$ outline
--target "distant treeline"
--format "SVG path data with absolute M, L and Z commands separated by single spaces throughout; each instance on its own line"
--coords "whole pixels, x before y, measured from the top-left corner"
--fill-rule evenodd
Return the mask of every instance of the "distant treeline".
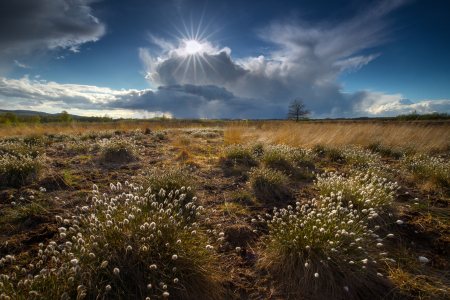
M 10 112 L 0 115 L 0 124 L 7 124 L 15 125 L 23 123 L 67 123 L 71 122 L 90 123 L 105 123 L 109 122 L 130 123 L 136 122 L 136 119 L 114 119 L 110 117 L 90 116 L 71 116 L 65 110 L 63 112 L 57 115 L 17 115 Z M 324 119 L 327 120 L 333 121 L 346 120 L 360 120 L 383 121 L 405 121 L 428 120 L 450 120 L 450 114 L 446 113 L 439 113 L 435 112 L 430 114 L 419 114 L 414 111 L 413 113 L 399 115 L 395 117 L 380 117 L 374 118 L 366 117 L 362 117 L 350 119 L 341 118 L 333 119 Z M 168 118 L 163 115 L 162 117 L 146 118 L 140 120 L 150 123 L 194 123 L 217 122 L 234 121 L 231 119 L 184 119 Z M 324 121 L 322 120 L 304 119 L 305 122 Z
M 113 119 L 109 117 L 97 117 L 93 116 L 91 117 L 79 116 L 75 117 L 70 115 L 64 111 L 60 114 L 56 115 L 29 115 L 25 116 L 17 115 L 13 113 L 9 112 L 5 114 L 0 115 L 0 124 L 9 124 L 32 123 L 48 123 L 75 122 L 102 123 L 109 122 L 113 122 Z
M 391 119 L 393 119 L 397 121 L 405 121 L 424 120 L 449 120 L 450 118 L 450 114 L 446 113 L 440 113 L 434 112 L 430 114 L 418 114 L 414 111 L 413 113 L 405 115 L 399 115 Z

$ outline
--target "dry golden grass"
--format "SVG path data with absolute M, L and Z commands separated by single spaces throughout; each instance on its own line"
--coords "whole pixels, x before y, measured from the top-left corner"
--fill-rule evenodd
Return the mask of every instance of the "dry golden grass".
M 0 126 L 0 138 L 17 135 L 28 136 L 37 134 L 40 135 L 52 133 L 62 133 L 60 132 L 69 133 L 80 134 L 86 131 L 121 130 L 127 133 L 131 130 L 139 128 L 144 132 L 148 129 L 152 131 L 163 129 L 171 129 L 191 127 L 199 127 L 201 124 L 195 122 L 191 123 L 186 122 L 180 123 L 172 122 L 174 123 L 154 123 L 142 121 L 134 121 L 136 122 L 124 123 L 73 123 L 65 124 L 61 123 L 37 124 L 21 124 L 17 126 Z M 217 123 L 204 123 L 203 126 L 217 126 Z M 175 131 L 177 136 L 179 132 Z
M 447 150 L 450 143 L 450 124 L 414 123 L 355 122 L 353 123 L 346 122 L 326 123 L 300 123 L 278 121 L 268 122 L 260 129 L 256 129 L 259 127 L 250 127 L 237 123 L 228 126 L 225 131 L 225 139 L 229 144 L 240 143 L 249 139 L 278 144 L 284 144 L 295 147 L 302 146 L 309 146 L 320 144 L 331 146 L 354 145 L 367 146 L 370 142 L 379 141 L 393 147 L 400 146 L 414 145 L 418 148 L 424 150 Z

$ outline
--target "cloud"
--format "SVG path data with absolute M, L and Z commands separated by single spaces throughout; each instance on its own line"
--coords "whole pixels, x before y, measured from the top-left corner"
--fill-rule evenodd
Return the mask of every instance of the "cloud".
M 78 52 L 81 45 L 87 42 L 96 41 L 105 33 L 106 26 L 94 16 L 90 5 L 95 0 L 79 0 L 75 1 L 69 0 L 16 0 L 3 2 L 0 12 L 0 52 L 0 57 L 10 57 L 27 56 L 34 53 L 62 48 L 67 48 L 74 52 Z
M 159 115 L 164 114 L 180 118 L 270 118 L 277 114 L 284 113 L 285 107 L 274 104 L 264 99 L 238 97 L 224 88 L 211 85 L 206 86 L 182 85 L 164 86 L 154 90 L 150 89 L 142 90 L 123 90 L 119 91 L 106 88 L 86 85 L 64 84 L 42 80 L 31 80 L 26 76 L 18 80 L 12 79 L 0 78 L 0 96 L 7 97 L 8 101 L 7 105 L 3 102 L 3 108 L 28 109 L 37 109 L 46 110 L 50 107 L 54 110 L 70 110 L 75 109 L 94 112 L 106 110 L 121 110 L 140 111 L 148 115 Z
M 18 80 L 12 79 L 0 78 L 0 107 L 10 109 L 27 109 L 58 112 L 63 110 L 74 111 L 80 114 L 95 115 L 107 113 L 113 116 L 139 115 L 155 116 L 164 114 L 180 118 L 272 118 L 283 117 L 286 113 L 286 105 L 259 98 L 240 97 L 224 88 L 211 85 L 193 85 L 189 84 L 161 86 L 156 89 L 134 90 L 113 90 L 109 88 L 85 85 L 67 84 L 60 84 L 43 80 L 31 80 L 26 76 Z M 450 113 L 450 100 L 425 100 L 418 103 L 413 103 L 401 94 L 388 95 L 378 92 L 365 90 L 354 93 L 342 93 L 342 99 L 343 105 L 334 107 L 330 113 L 322 114 L 315 112 L 313 117 L 320 118 L 332 117 L 379 116 L 394 116 L 411 112 L 415 110 L 419 113 L 446 112 Z M 349 112 L 344 107 L 353 107 Z
M 15 65 L 16 65 L 22 68 L 32 68 L 32 67 L 21 63 L 16 60 L 14 60 Z
M 299 97 L 303 98 L 308 108 L 313 111 L 313 116 L 357 116 L 370 100 L 364 91 L 351 94 L 342 93 L 342 84 L 336 80 L 344 72 L 355 72 L 377 58 L 381 53 L 361 55 L 361 51 L 384 43 L 389 39 L 390 23 L 387 17 L 390 12 L 407 2 L 402 0 L 376 2 L 349 20 L 334 23 L 326 22 L 310 23 L 303 20 L 291 18 L 273 21 L 256 31 L 257 36 L 270 45 L 266 56 L 233 59 L 230 48 L 224 48 L 201 41 L 202 49 L 193 55 L 189 55 L 185 40 L 181 39 L 178 45 L 165 40 L 151 36 L 149 41 L 161 47 L 161 53 L 153 54 L 147 49 L 140 49 L 140 57 L 146 68 L 146 77 L 153 86 L 194 85 L 212 85 L 223 88 L 240 98 L 261 99 L 275 105 L 287 106 L 291 99 Z M 285 115 L 281 113 L 275 116 L 280 118 Z

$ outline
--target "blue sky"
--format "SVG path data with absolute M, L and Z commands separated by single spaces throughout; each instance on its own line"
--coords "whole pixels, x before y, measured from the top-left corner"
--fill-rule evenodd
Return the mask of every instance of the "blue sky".
M 446 16 L 450 3 L 444 0 L 424 1 L 400 0 L 378 1 L 244 1 L 132 0 L 128 1 L 58 0 L 16 0 L 6 4 L 0 16 L 0 109 L 26 109 L 53 113 L 65 110 L 78 115 L 107 115 L 115 117 L 150 117 L 165 114 L 175 117 L 226 118 L 284 118 L 290 99 L 301 97 L 312 112 L 311 118 L 377 116 L 393 116 L 415 110 L 420 113 L 450 112 L 450 60 L 449 43 L 450 22 Z

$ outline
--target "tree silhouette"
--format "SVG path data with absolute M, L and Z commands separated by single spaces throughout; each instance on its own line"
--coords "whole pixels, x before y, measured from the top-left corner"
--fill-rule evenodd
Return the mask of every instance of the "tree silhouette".
M 299 119 L 300 118 L 305 118 L 311 113 L 310 110 L 305 110 L 305 104 L 304 104 L 302 99 L 301 98 L 297 98 L 292 100 L 291 101 L 288 108 L 289 108 L 288 113 L 286 117 L 286 119 L 290 120 L 295 119 L 297 123 Z

